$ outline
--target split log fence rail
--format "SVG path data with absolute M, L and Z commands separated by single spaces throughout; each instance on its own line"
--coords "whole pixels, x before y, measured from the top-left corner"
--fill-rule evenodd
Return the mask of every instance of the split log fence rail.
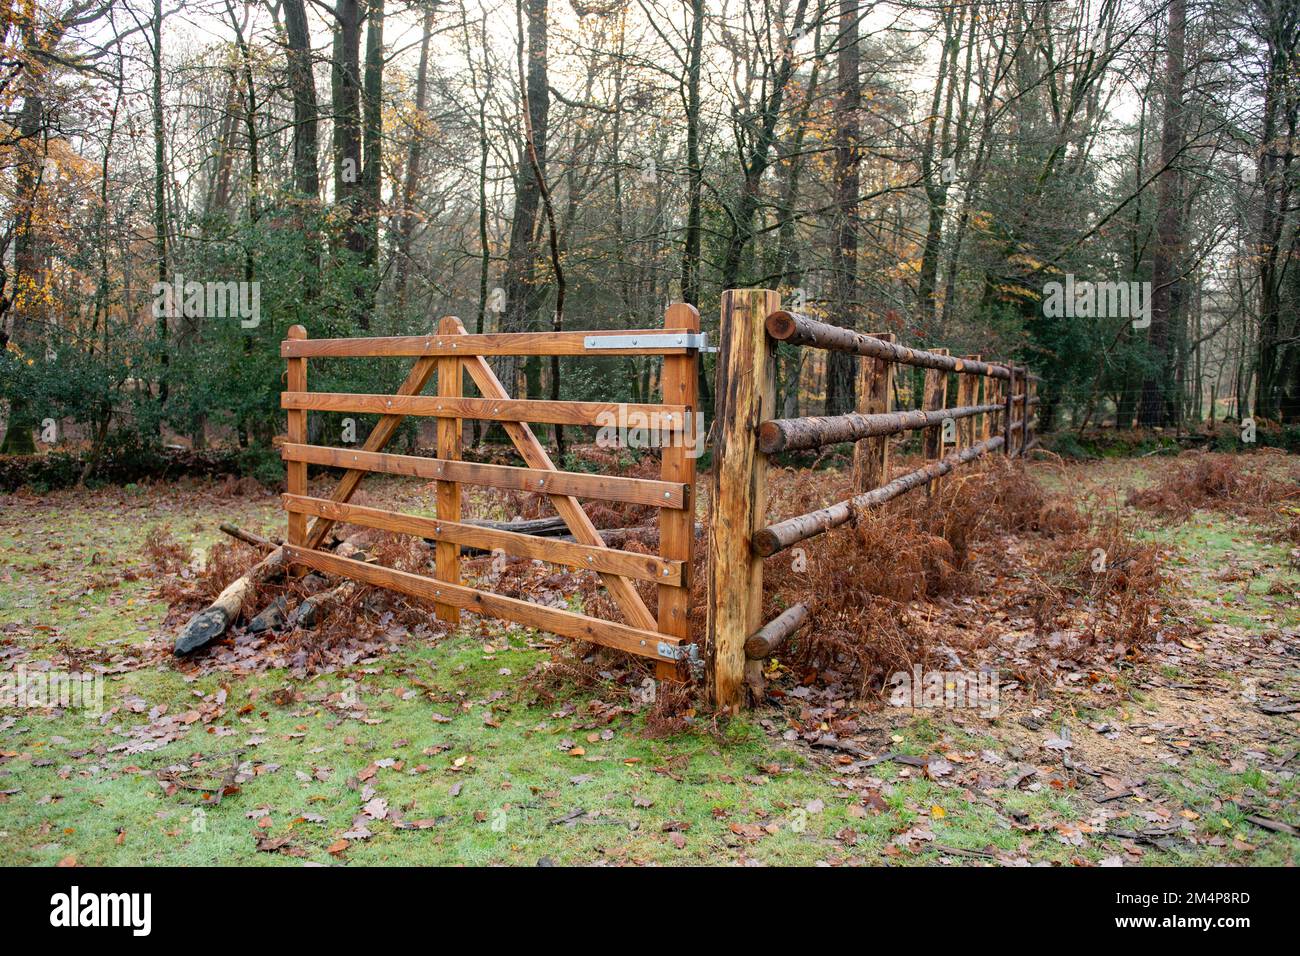
M 292 326 L 280 349 L 289 366 L 281 406 L 287 410 L 288 434 L 281 451 L 287 470 L 287 541 L 256 540 L 267 556 L 187 625 L 175 644 L 185 654 L 222 634 L 258 582 L 273 574 L 314 570 L 428 600 L 438 618 L 454 625 L 463 609 L 653 659 L 660 679 L 682 679 L 687 661 L 698 659 L 689 623 L 691 578 L 696 536 L 696 455 L 687 432 L 696 409 L 699 353 L 706 346 L 694 306 L 669 305 L 662 329 L 590 332 L 468 334 L 459 319 L 447 316 L 430 335 L 311 340 L 302 326 Z M 891 334 L 860 334 L 782 308 L 776 291 L 731 290 L 722 297 L 707 543 L 707 640 L 714 703 L 731 712 L 743 703 L 745 680 L 761 683 L 761 664 L 808 619 L 806 604 L 795 604 L 771 622 L 763 623 L 763 560 L 922 485 L 933 494 L 952 469 L 996 450 L 1018 457 L 1034 446 L 1035 378 L 1019 365 L 899 346 Z M 514 400 L 485 359 L 505 355 L 633 355 L 662 357 L 661 404 Z M 624 620 L 617 622 L 481 590 L 461 581 L 461 552 L 497 551 L 597 572 Z M 658 480 L 560 471 L 527 424 L 589 425 L 628 420 L 640 414 L 666 437 Z M 860 356 L 857 412 L 829 417 L 776 418 L 775 355 L 779 342 Z M 854 441 L 853 497 L 817 511 L 767 524 L 767 464 L 769 455 Z M 545 493 L 569 532 L 567 541 L 461 519 L 461 484 Z M 380 566 L 327 548 L 327 537 L 337 522 L 421 537 L 434 545 L 433 576 Z M 406 356 L 416 360 L 395 395 L 309 392 L 309 359 Z M 649 505 L 659 508 L 659 554 L 646 554 L 610 547 L 582 508 L 581 497 Z M 406 514 L 350 503 L 361 481 L 370 472 L 414 476 L 435 481 L 436 516 Z M 466 418 L 499 421 L 525 464 L 519 467 L 463 461 L 461 434 Z M 312 411 L 379 415 L 361 448 L 309 444 L 307 415 Z M 396 454 L 383 451 L 407 415 L 437 419 L 437 458 Z M 903 431 L 925 431 L 926 465 L 890 480 L 889 438 Z M 891 411 L 896 366 L 925 369 L 924 408 Z M 328 498 L 308 494 L 308 465 L 341 468 L 343 476 Z M 635 585 L 638 580 L 657 586 L 657 613 L 652 615 Z M 948 378 L 958 375 L 957 404 L 948 408 Z M 466 374 L 478 390 L 478 398 L 463 395 Z M 421 394 L 433 378 L 437 394 Z

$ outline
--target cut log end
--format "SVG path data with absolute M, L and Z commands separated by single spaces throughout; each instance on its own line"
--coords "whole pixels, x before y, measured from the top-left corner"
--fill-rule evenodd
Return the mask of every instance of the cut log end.
M 758 447 L 761 452 L 769 455 L 778 453 L 785 448 L 785 435 L 777 421 L 769 420 L 761 423 L 757 430 Z
M 770 656 L 793 634 L 801 628 L 807 619 L 808 609 L 806 604 L 799 603 L 792 606 L 750 636 L 745 645 L 746 656 L 751 662 L 761 660 Z
M 785 548 L 777 534 L 770 528 L 764 528 L 755 533 L 751 540 L 751 546 L 755 554 L 765 558 L 777 553 Z
M 231 622 L 231 617 L 227 611 L 220 607 L 212 606 L 193 617 L 176 640 L 173 651 L 176 656 L 183 656 L 201 648 L 225 633 Z
M 795 333 L 796 323 L 793 313 L 785 310 L 778 310 L 769 315 L 766 320 L 765 324 L 768 335 L 777 340 L 787 340 Z

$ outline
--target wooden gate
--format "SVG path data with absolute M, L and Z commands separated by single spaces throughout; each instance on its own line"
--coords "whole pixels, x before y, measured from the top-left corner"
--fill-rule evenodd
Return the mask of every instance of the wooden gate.
M 663 329 L 578 332 L 468 334 L 459 319 L 446 317 L 431 335 L 311 340 L 302 326 L 292 326 L 280 350 L 289 367 L 282 407 L 288 411 L 288 440 L 281 450 L 287 467 L 288 560 L 293 564 L 387 588 L 433 602 L 437 618 L 455 625 L 462 608 L 656 660 L 657 677 L 675 678 L 694 651 L 689 624 L 690 575 L 694 546 L 695 458 L 689 445 L 696 401 L 700 317 L 694 307 L 678 303 L 668 308 Z M 484 356 L 531 356 L 614 355 L 663 356 L 662 405 L 511 399 Z M 461 582 L 460 546 L 495 550 L 597 572 L 625 620 L 620 623 L 487 592 Z M 656 434 L 665 435 L 660 480 L 558 471 L 527 422 L 591 426 L 630 421 L 654 422 Z M 574 542 L 557 541 L 461 522 L 461 483 L 545 493 L 570 530 Z M 335 522 L 418 536 L 435 542 L 432 578 L 343 557 L 320 548 Z M 402 386 L 392 395 L 308 392 L 307 360 L 313 357 L 404 357 L 416 359 Z M 581 497 L 659 507 L 660 554 L 650 555 L 608 548 L 580 503 Z M 349 504 L 364 475 L 370 471 L 436 480 L 436 519 Z M 461 461 L 461 425 L 465 418 L 500 422 L 525 464 L 522 468 Z M 380 415 L 378 422 L 360 448 L 326 447 L 307 443 L 309 411 Z M 407 415 L 437 418 L 437 458 L 384 453 L 384 448 Z M 329 499 L 307 495 L 307 467 L 312 464 L 345 469 Z M 655 582 L 658 614 L 653 616 L 632 582 Z M 463 396 L 463 374 L 467 373 L 481 397 Z M 436 377 L 436 395 L 421 394 L 431 379 Z

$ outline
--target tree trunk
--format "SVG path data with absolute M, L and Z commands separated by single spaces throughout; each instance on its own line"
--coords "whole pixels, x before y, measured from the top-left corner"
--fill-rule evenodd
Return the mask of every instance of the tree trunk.
M 304 0 L 283 0 L 287 43 L 288 81 L 293 100 L 293 153 L 294 187 L 299 194 L 314 201 L 319 199 L 320 189 L 317 148 L 318 134 L 318 105 L 313 73 L 310 31 Z
M 396 285 L 397 310 L 400 318 L 405 315 L 407 289 L 411 260 L 411 244 L 416 221 L 415 207 L 421 170 L 426 124 L 424 112 L 427 98 L 429 49 L 434 21 L 434 12 L 431 8 L 425 15 L 423 27 L 415 96 L 415 116 L 408 153 L 402 200 L 402 216 L 399 227 Z
M 527 52 L 524 96 L 529 114 L 527 122 L 536 152 L 536 162 L 531 161 L 527 134 L 521 138 L 519 167 L 516 176 L 516 199 L 508 248 L 505 281 L 506 302 L 500 330 L 504 332 L 528 331 L 536 327 L 535 316 L 547 296 L 547 288 L 535 279 L 540 256 L 539 237 L 539 214 L 542 196 L 538 173 L 545 175 L 549 99 L 547 57 L 547 0 L 516 0 L 524 5 L 527 18 L 526 40 Z M 497 375 L 512 396 L 518 397 L 519 356 L 501 356 L 493 363 Z M 525 36 L 522 31 L 517 41 L 517 50 L 524 50 Z
M 1148 369 L 1144 377 L 1138 421 L 1144 427 L 1164 426 L 1176 422 L 1180 405 L 1173 387 L 1175 374 L 1173 324 L 1178 316 L 1181 296 L 1182 204 L 1180 196 L 1180 175 L 1174 167 L 1182 144 L 1182 106 L 1185 68 L 1184 55 L 1186 16 L 1186 0 L 1171 0 L 1169 7 L 1166 64 L 1165 106 L 1160 160 L 1162 168 L 1157 189 L 1156 239 L 1153 254 L 1152 277 L 1151 323 L 1148 333 Z
M 835 107 L 835 204 L 834 243 L 831 251 L 834 297 L 831 314 L 837 325 L 854 330 L 858 327 L 859 293 L 857 253 L 859 242 L 858 197 L 860 189 L 859 153 L 861 92 L 860 69 L 861 57 L 858 32 L 859 5 L 853 0 L 839 0 L 840 22 L 837 74 L 838 89 Z M 826 415 L 844 414 L 855 407 L 856 360 L 851 354 L 835 351 L 827 357 Z

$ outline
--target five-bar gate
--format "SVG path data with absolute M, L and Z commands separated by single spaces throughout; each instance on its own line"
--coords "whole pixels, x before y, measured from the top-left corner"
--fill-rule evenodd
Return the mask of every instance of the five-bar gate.
M 433 602 L 438 619 L 456 624 L 461 608 L 654 659 L 658 677 L 675 678 L 693 649 L 688 622 L 691 567 L 694 549 L 695 456 L 688 444 L 697 391 L 699 315 L 692 306 L 677 303 L 668 308 L 663 329 L 629 331 L 468 334 L 459 319 L 447 316 L 432 335 L 311 340 L 302 326 L 291 327 L 280 351 L 288 363 L 287 389 L 281 398 L 288 415 L 288 439 L 281 451 L 287 465 L 288 559 L 293 564 L 383 587 Z M 662 355 L 662 405 L 512 399 L 484 357 L 503 355 Z M 461 582 L 460 547 L 494 550 L 597 572 L 625 620 L 620 623 L 479 590 Z M 643 417 L 666 436 L 659 480 L 559 471 L 527 422 L 594 426 Z M 575 540 L 558 541 L 462 522 L 460 487 L 463 483 L 547 494 Z M 336 521 L 420 537 L 434 541 L 434 574 L 430 577 L 342 557 L 321 547 Z M 309 392 L 308 359 L 327 357 L 414 357 L 416 361 L 395 395 Z M 659 555 L 650 555 L 609 548 L 581 506 L 582 497 L 659 507 Z M 364 474 L 373 472 L 421 477 L 436 481 L 435 519 L 349 503 Z M 468 418 L 500 422 L 523 461 L 522 468 L 461 461 L 462 421 Z M 307 414 L 313 410 L 381 416 L 360 449 L 308 444 Z M 437 458 L 392 454 L 383 450 L 406 415 L 437 418 Z M 328 499 L 308 495 L 307 468 L 311 464 L 345 469 L 342 478 Z M 651 614 L 633 582 L 653 582 L 657 588 L 657 615 Z M 466 373 L 481 397 L 462 395 Z M 436 395 L 422 395 L 431 378 L 436 381 Z

